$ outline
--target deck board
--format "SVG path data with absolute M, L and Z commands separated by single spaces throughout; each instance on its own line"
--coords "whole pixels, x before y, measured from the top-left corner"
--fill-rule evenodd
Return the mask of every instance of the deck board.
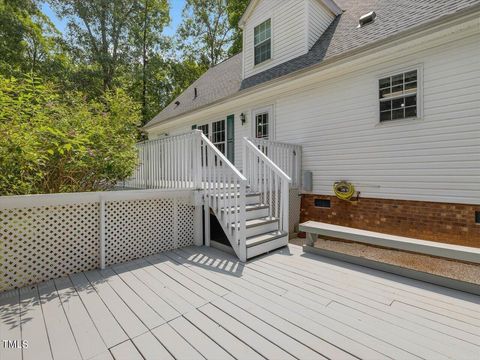
M 24 349 L 18 349 L 18 351 L 22 353 L 24 360 L 47 359 L 53 359 L 51 351 L 42 311 L 38 294 L 38 290 L 36 286 L 31 286 L 20 289 L 21 322 L 21 332 L 22 340 L 26 340 L 28 343 L 28 348 Z
M 156 328 L 152 332 L 155 336 L 167 349 L 171 353 L 175 359 L 182 360 L 189 360 L 204 359 L 204 357 L 191 345 L 183 338 L 168 324 L 165 324 L 161 326 Z
M 95 271 L 85 273 L 87 278 L 102 300 L 129 337 L 132 338 L 148 331 L 146 327 L 130 309 L 115 291 L 111 288 L 109 284 L 103 281 L 96 271 Z
M 81 354 L 85 360 L 105 352 L 107 348 L 86 309 L 68 277 L 57 279 L 55 279 L 55 285 L 64 311 L 66 315 Z
M 158 359 L 167 360 L 175 360 L 172 356 L 151 332 L 148 332 L 133 339 L 132 340 L 135 345 L 143 357 L 147 360 L 154 360 Z
M 285 270 L 279 268 L 269 267 L 261 268 L 260 266 L 259 270 L 264 271 L 287 282 L 301 286 L 314 292 L 325 291 L 324 296 L 358 311 L 371 315 L 375 319 L 380 319 L 386 322 L 385 326 L 392 324 L 399 327 L 398 331 L 406 330 L 415 333 L 427 342 L 431 339 L 433 340 L 435 349 L 439 348 L 448 353 L 455 355 L 456 350 L 451 345 L 456 345 L 459 347 L 471 349 L 472 354 L 477 350 L 464 341 L 459 341 L 439 332 L 437 322 L 429 322 L 427 327 L 423 318 L 420 322 L 410 321 L 405 321 L 404 318 L 407 314 L 403 311 L 399 311 L 381 301 L 379 303 L 372 301 L 369 297 L 355 296 L 348 292 L 340 292 L 341 289 L 327 286 L 322 282 L 308 278 L 308 271 L 299 275 L 291 271 Z
M 114 316 L 110 311 L 83 273 L 70 275 L 70 279 L 79 296 L 90 315 L 90 316 L 101 336 L 108 348 L 112 347 L 129 339 L 128 335 L 124 331 Z
M 21 333 L 20 329 L 21 319 L 20 300 L 18 290 L 11 290 L 0 295 L 0 334 L 1 340 L 17 339 L 21 339 Z M 12 349 L 0 344 L 0 359 L 5 360 L 22 360 L 22 353 L 16 349 Z
M 38 285 L 41 305 L 53 356 L 56 359 L 63 359 L 68 358 L 74 360 L 80 360 L 82 358 L 64 310 L 53 281 L 51 280 Z
M 114 359 L 117 360 L 144 360 L 142 356 L 134 345 L 131 340 L 128 340 L 110 349 L 111 354 L 112 354 Z
M 0 333 L 2 338 L 29 341 L 29 349 L 0 349 L 1 359 L 156 359 L 286 359 L 301 358 L 316 359 L 391 358 L 414 359 L 480 359 L 480 297 L 311 254 L 303 254 L 299 246 L 290 246 L 241 264 L 234 256 L 212 248 L 188 247 L 113 266 L 101 271 L 91 271 L 0 294 Z

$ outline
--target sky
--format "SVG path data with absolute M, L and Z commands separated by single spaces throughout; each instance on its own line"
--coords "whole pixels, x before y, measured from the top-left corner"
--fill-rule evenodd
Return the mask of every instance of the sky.
M 175 34 L 177 28 L 180 24 L 182 19 L 181 20 L 182 11 L 186 0 L 169 0 L 170 4 L 170 12 L 171 22 L 169 26 L 164 29 L 164 35 L 170 36 Z M 57 28 L 57 29 L 65 34 L 67 22 L 63 19 L 58 18 L 55 13 L 47 3 L 42 3 L 42 11 L 50 18 Z

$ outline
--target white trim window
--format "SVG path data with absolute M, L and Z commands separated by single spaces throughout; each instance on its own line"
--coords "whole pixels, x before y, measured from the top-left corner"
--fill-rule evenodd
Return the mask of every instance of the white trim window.
M 271 18 L 254 27 L 254 64 L 257 65 L 271 58 Z
M 263 112 L 259 112 L 255 113 L 255 137 L 261 139 L 268 139 L 269 137 L 269 112 L 267 111 L 261 111 Z
M 419 105 L 418 96 L 419 72 L 417 68 L 406 72 L 380 78 L 378 82 L 379 88 L 379 118 L 380 122 L 385 122 L 402 119 L 415 118 L 419 118 Z

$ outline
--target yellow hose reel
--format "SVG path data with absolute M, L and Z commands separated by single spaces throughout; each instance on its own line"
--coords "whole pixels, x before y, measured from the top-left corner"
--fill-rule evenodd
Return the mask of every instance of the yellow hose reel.
M 350 199 L 354 196 L 356 192 L 353 184 L 349 182 L 345 181 L 339 181 L 334 183 L 333 188 L 335 194 L 339 199 L 347 201 L 351 201 Z M 357 201 L 358 199 L 358 193 L 357 195 Z

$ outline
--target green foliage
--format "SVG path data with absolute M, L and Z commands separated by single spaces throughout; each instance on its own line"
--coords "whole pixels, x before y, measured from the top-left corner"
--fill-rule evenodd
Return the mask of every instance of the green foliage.
M 233 39 L 232 44 L 228 52 L 230 56 L 234 55 L 242 51 L 242 30 L 238 26 L 241 18 L 251 0 L 231 0 L 227 2 L 227 9 L 229 25 L 233 30 Z
M 26 72 L 41 73 L 49 77 L 55 76 L 63 72 L 67 61 L 64 50 L 64 44 L 59 33 L 50 21 L 38 8 L 35 1 L 30 0 L 0 0 L 0 73 L 4 75 L 20 75 Z
M 163 29 L 169 22 L 169 0 L 47 0 L 59 17 L 68 21 L 68 34 L 61 34 L 39 7 L 42 3 L 37 0 L 0 0 L 0 195 L 76 191 L 90 191 L 110 188 L 116 182 L 129 176 L 135 165 L 135 143 L 139 136 L 135 126 L 144 125 L 208 69 L 241 49 L 241 33 L 237 26 L 248 0 L 187 0 L 183 14 L 184 18 L 175 39 L 162 36 Z
M 227 58 L 228 51 L 233 39 L 233 33 L 228 21 L 227 4 L 225 0 L 186 0 L 186 4 L 183 13 L 183 21 L 178 30 L 178 46 L 182 53 L 184 58 L 192 59 L 205 66 L 211 67 Z
M 104 190 L 110 188 L 117 182 L 130 176 L 136 164 L 136 154 L 135 145 L 137 137 L 136 127 L 140 119 L 139 106 L 121 90 L 107 92 L 101 99 L 88 101 L 84 95 L 77 92 L 67 93 L 60 96 L 58 90 L 51 84 L 34 77 L 21 79 L 0 77 L 0 166 L 0 195 Z

